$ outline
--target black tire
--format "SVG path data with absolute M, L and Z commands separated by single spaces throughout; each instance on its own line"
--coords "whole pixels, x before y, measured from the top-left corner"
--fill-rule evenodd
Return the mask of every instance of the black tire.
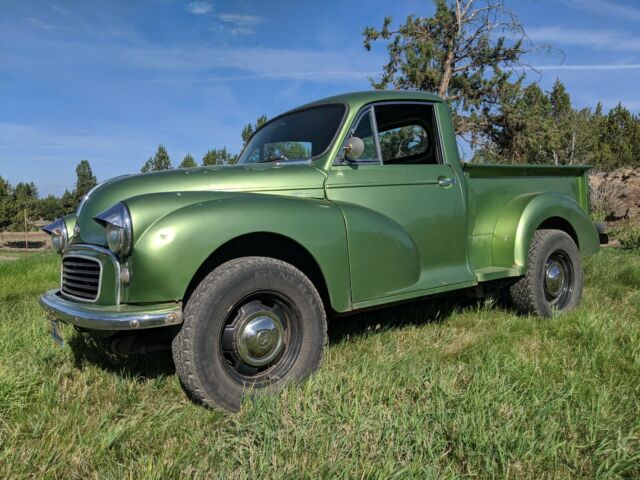
M 327 339 L 326 316 L 322 301 L 312 282 L 300 271 L 288 263 L 276 259 L 263 257 L 243 257 L 223 263 L 202 280 L 189 299 L 184 311 L 184 323 L 172 343 L 172 350 L 177 372 L 183 385 L 193 398 L 208 406 L 237 411 L 245 394 L 252 395 L 282 387 L 288 382 L 302 380 L 319 367 Z
M 580 302 L 583 288 L 583 272 L 580 253 L 573 239 L 563 231 L 557 230 L 537 230 L 534 235 L 528 252 L 528 269 L 527 274 L 510 287 L 510 295 L 513 305 L 522 312 L 534 314 L 544 317 L 551 317 L 557 314 L 565 312 L 577 307 Z

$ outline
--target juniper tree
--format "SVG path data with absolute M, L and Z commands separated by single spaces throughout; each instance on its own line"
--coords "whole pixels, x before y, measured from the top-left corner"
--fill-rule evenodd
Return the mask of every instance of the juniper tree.
M 523 27 L 514 12 L 507 8 L 502 0 L 434 0 L 435 12 L 431 17 L 408 16 L 403 24 L 392 28 L 392 17 L 385 18 L 381 28 L 366 27 L 363 33 L 365 49 L 370 50 L 376 41 L 385 41 L 389 58 L 379 79 L 370 78 L 372 86 L 377 89 L 391 88 L 435 92 L 449 103 L 453 114 L 456 132 L 476 145 L 486 135 L 491 125 L 491 117 L 496 111 L 499 93 L 508 83 L 522 78 L 526 65 L 523 58 L 529 52 L 546 46 L 535 47 L 527 38 Z

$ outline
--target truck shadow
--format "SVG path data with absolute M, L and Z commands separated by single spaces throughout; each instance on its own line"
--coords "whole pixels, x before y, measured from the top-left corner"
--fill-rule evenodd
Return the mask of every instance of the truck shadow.
M 417 326 L 425 324 L 443 322 L 456 312 L 471 306 L 477 305 L 479 301 L 465 296 L 442 296 L 444 297 L 431 298 L 394 305 L 350 314 L 333 318 L 329 322 L 328 328 L 329 344 L 355 340 L 359 337 L 381 329 L 388 330 L 400 329 L 409 326 Z
M 142 354 L 138 353 L 125 356 L 113 353 L 111 346 L 112 339 L 105 339 L 74 331 L 73 337 L 69 338 L 67 343 L 73 354 L 75 368 L 83 369 L 88 365 L 95 366 L 107 372 L 115 374 L 122 378 L 133 379 L 143 382 L 163 376 L 171 375 L 176 372 L 168 342 L 165 349 Z
M 361 336 L 371 334 L 380 329 L 390 330 L 432 323 L 444 322 L 454 313 L 470 307 L 478 306 L 482 301 L 462 296 L 432 298 L 331 318 L 328 323 L 328 331 L 329 345 L 345 342 L 355 341 Z M 139 333 L 136 342 L 145 346 L 145 335 L 150 335 L 157 350 L 144 353 L 133 353 L 125 356 L 113 353 L 111 346 L 112 338 L 105 339 L 78 332 L 74 332 L 67 342 L 72 351 L 76 368 L 83 369 L 89 364 L 127 379 L 135 379 L 141 382 L 176 373 L 170 349 L 170 336 L 166 336 L 163 343 L 154 338 L 152 331 Z

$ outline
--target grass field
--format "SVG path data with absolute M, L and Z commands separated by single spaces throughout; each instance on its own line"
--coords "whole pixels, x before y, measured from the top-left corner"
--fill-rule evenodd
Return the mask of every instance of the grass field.
M 609 249 L 586 262 L 587 282 L 582 308 L 553 321 L 519 316 L 490 302 L 440 300 L 334 320 L 330 326 L 330 342 L 322 369 L 303 385 L 290 387 L 280 394 L 246 403 L 239 414 L 231 415 L 205 409 L 190 402 L 179 385 L 169 353 L 163 352 L 121 360 L 112 357 L 88 338 L 65 327 L 66 348 L 60 348 L 51 341 L 36 295 L 58 284 L 58 260 L 53 254 L 38 254 L 0 263 L 0 477 L 93 478 L 445 478 L 449 477 L 554 478 L 640 478 L 640 254 Z

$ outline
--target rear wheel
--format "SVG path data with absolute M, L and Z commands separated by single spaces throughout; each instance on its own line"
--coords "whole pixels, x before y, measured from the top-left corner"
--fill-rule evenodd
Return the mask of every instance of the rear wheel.
M 311 281 L 301 272 L 291 265 L 276 259 L 261 257 L 244 257 L 227 262 L 214 270 L 197 287 L 186 306 L 184 323 L 172 346 L 176 369 L 184 386 L 193 397 L 205 404 L 233 410 L 238 409 L 245 394 L 256 394 L 268 389 L 275 389 L 290 381 L 301 381 L 319 366 L 326 341 L 326 318 L 321 299 Z
M 561 230 L 540 230 L 535 233 L 529 249 L 527 274 L 510 287 L 510 294 L 513 304 L 522 312 L 535 314 L 545 317 L 549 317 L 575 308 L 580 302 L 583 286 L 583 273 L 580 254 L 576 244 L 570 236 Z

